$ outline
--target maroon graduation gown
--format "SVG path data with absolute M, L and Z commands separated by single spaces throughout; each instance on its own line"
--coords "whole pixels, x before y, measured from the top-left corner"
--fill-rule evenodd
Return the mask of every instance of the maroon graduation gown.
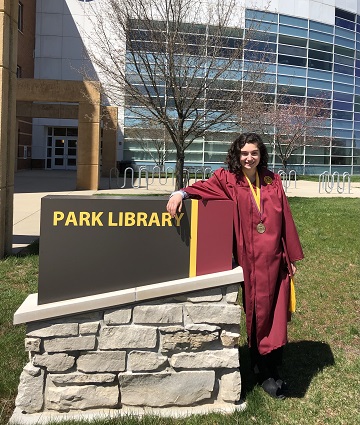
M 261 192 L 262 221 L 266 228 L 265 233 L 261 234 L 257 232 L 256 227 L 260 220 L 260 216 L 248 184 L 243 174 L 239 176 L 221 168 L 215 171 L 212 177 L 205 181 L 200 181 L 183 189 L 191 198 L 207 200 L 214 199 L 229 199 L 234 201 L 234 258 L 243 269 L 244 275 L 244 307 L 246 315 L 246 325 L 250 345 L 254 313 L 256 320 L 256 337 L 259 354 L 266 354 L 286 344 L 287 340 L 287 329 L 290 279 L 285 256 L 284 245 L 287 251 L 288 259 L 292 262 L 303 259 L 303 254 L 298 235 L 284 190 L 279 176 L 264 168 L 259 172 Z

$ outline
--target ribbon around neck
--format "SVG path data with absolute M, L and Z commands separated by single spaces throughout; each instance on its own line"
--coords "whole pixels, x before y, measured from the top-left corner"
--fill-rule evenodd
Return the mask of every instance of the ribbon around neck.
M 261 209 L 260 202 L 260 181 L 258 172 L 256 169 L 256 183 L 255 181 L 256 186 L 256 190 L 254 189 L 252 184 L 250 181 L 250 180 L 245 171 L 243 171 L 246 179 L 252 192 L 256 205 L 260 213 Z

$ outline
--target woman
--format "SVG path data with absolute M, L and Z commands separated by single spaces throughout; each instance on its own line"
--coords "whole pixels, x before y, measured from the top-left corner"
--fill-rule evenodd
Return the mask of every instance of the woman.
M 279 378 L 277 367 L 282 361 L 282 347 L 287 343 L 287 322 L 290 317 L 289 308 L 290 276 L 296 272 L 295 261 L 303 259 L 303 254 L 299 239 L 280 177 L 267 169 L 268 155 L 266 148 L 259 135 L 252 133 L 242 133 L 231 145 L 226 160 L 228 171 L 222 168 L 215 171 L 212 177 L 206 181 L 201 181 L 172 194 L 167 205 L 167 210 L 173 217 L 177 211 L 181 211 L 183 198 L 191 198 L 207 200 L 214 199 L 229 199 L 234 201 L 234 258 L 244 270 L 243 298 L 248 339 L 253 368 L 263 389 L 274 398 L 283 399 L 287 384 Z

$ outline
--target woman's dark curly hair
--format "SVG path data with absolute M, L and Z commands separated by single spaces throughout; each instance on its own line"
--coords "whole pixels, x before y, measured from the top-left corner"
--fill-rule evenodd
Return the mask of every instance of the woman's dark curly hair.
M 268 154 L 267 149 L 261 138 L 258 134 L 254 133 L 242 133 L 236 138 L 230 147 L 225 161 L 230 171 L 235 174 L 240 174 L 242 168 L 240 162 L 241 149 L 248 143 L 256 144 L 258 146 L 260 153 L 260 161 L 257 167 L 259 170 L 263 167 L 267 167 L 268 161 Z

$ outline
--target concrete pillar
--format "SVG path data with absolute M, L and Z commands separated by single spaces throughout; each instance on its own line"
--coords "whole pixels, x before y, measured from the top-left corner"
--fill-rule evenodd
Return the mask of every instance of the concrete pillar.
M 12 253 L 13 213 L 14 177 L 16 138 L 16 80 L 18 21 L 18 2 L 7 0 L 0 0 L 0 258 Z
M 103 108 L 103 126 L 102 149 L 102 160 L 101 175 L 104 177 L 109 177 L 111 168 L 116 167 L 117 157 L 117 139 L 118 111 L 117 107 L 112 107 L 108 106 Z
M 77 190 L 97 190 L 99 186 L 100 141 L 100 92 L 96 87 L 86 83 L 86 92 L 79 103 L 78 134 L 77 161 Z

